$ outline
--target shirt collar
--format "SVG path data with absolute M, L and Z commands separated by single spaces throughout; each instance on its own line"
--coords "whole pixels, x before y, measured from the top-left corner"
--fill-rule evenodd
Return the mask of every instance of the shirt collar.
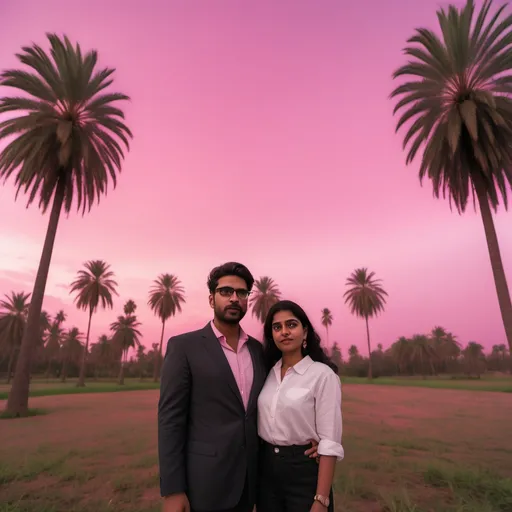
M 303 375 L 306 371 L 314 362 L 309 355 L 307 355 L 300 361 L 291 368 L 297 373 L 301 375 Z M 282 359 L 280 359 L 275 365 L 274 367 L 276 371 L 280 370 L 282 367 Z
M 239 345 L 242 346 L 248 339 L 248 334 L 243 330 L 241 326 L 239 326 Z M 215 325 L 213 319 L 211 322 L 211 327 L 216 337 L 221 341 L 225 341 L 225 336 L 219 331 Z

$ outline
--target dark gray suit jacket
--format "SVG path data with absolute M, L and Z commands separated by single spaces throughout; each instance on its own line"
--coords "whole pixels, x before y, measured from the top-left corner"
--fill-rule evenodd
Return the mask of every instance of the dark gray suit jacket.
M 187 493 L 192 509 L 207 510 L 216 510 L 234 507 L 240 499 L 247 475 L 250 505 L 254 505 L 257 481 L 257 467 L 259 440 L 257 430 L 257 399 L 266 377 L 262 345 L 251 336 L 247 342 L 252 359 L 254 375 L 248 406 L 246 411 L 235 379 L 221 346 L 209 323 L 203 329 L 173 337 L 169 340 L 161 374 L 161 386 L 158 410 L 158 444 L 160 475 L 160 491 L 162 496 L 183 492 Z

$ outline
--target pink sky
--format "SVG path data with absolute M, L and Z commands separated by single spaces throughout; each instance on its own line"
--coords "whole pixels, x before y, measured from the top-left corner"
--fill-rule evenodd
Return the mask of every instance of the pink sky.
M 495 291 L 481 219 L 472 210 L 461 216 L 450 212 L 448 201 L 433 199 L 429 181 L 421 188 L 417 176 L 418 162 L 406 168 L 401 145 L 402 133 L 396 135 L 389 94 L 393 87 L 391 73 L 405 61 L 401 50 L 416 26 L 435 26 L 438 1 L 397 0 L 393 2 L 287 1 L 264 0 L 252 3 L 218 0 L 214 2 L 90 0 L 86 8 L 82 2 L 65 0 L 3 0 L 1 4 L 0 69 L 19 65 L 13 55 L 30 42 L 45 44 L 45 31 L 64 33 L 87 49 L 98 48 L 102 65 L 117 67 L 114 88 L 131 96 L 132 102 L 124 108 L 135 137 L 118 185 L 88 216 L 63 215 L 57 237 L 44 306 L 52 314 L 62 307 L 68 314 L 68 325 L 86 329 L 86 313 L 75 309 L 67 288 L 84 261 L 101 258 L 110 263 L 120 284 L 114 311 L 100 312 L 93 319 L 91 342 L 106 330 L 128 298 L 136 300 L 146 346 L 159 340 L 159 322 L 146 305 L 151 281 L 164 271 L 178 275 L 186 290 L 184 313 L 169 322 L 165 337 L 206 324 L 212 314 L 207 301 L 206 277 L 212 267 L 229 259 L 247 264 L 256 277 L 271 275 L 285 296 L 302 304 L 318 327 L 322 307 L 330 307 L 334 317 L 330 340 L 340 342 L 344 355 L 352 343 L 365 350 L 365 322 L 351 316 L 342 299 L 346 278 L 356 267 L 367 266 L 381 278 L 389 296 L 386 313 L 371 322 L 372 343 L 388 346 L 400 336 L 426 332 L 438 324 L 450 330 L 465 344 L 472 339 L 488 347 L 506 341 Z M 31 290 L 48 221 L 34 206 L 26 210 L 24 196 L 15 203 L 12 182 L 0 188 L 0 293 Z M 512 214 L 498 213 L 496 223 L 504 263 L 512 287 Z M 256 337 L 262 331 L 249 314 L 242 325 Z

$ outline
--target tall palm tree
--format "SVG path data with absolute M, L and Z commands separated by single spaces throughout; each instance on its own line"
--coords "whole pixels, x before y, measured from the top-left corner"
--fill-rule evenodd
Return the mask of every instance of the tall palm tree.
M 79 379 L 76 386 L 82 387 L 85 386 L 85 382 L 86 360 L 88 352 L 91 322 L 93 313 L 96 311 L 100 303 L 103 309 L 109 308 L 113 309 L 113 300 L 112 296 L 117 293 L 116 289 L 117 283 L 114 279 L 114 274 L 107 263 L 101 260 L 91 260 L 84 264 L 85 270 L 79 270 L 77 277 L 71 285 L 71 293 L 77 292 L 75 301 L 78 308 L 84 310 L 88 310 L 89 315 L 85 346 L 81 364 Z
M 331 311 L 327 308 L 323 308 L 321 312 L 321 322 L 324 327 L 325 327 L 326 331 L 327 340 L 327 344 L 329 344 L 329 328 L 332 324 L 333 320 L 333 317 Z
M 278 286 L 273 279 L 267 276 L 264 276 L 254 282 L 254 291 L 248 304 L 252 307 L 252 315 L 254 316 L 263 324 L 271 307 L 281 299 L 281 293 Z
M 357 268 L 349 277 L 345 284 L 350 287 L 344 294 L 345 299 L 345 303 L 349 303 L 351 312 L 357 316 L 365 319 L 366 325 L 369 360 L 368 373 L 368 378 L 372 379 L 372 368 L 371 347 L 369 327 L 369 318 L 375 316 L 384 311 L 385 298 L 388 294 L 383 288 L 381 284 L 381 280 L 376 278 L 374 272 L 368 272 L 368 268 Z
M 420 183 L 426 175 L 431 180 L 435 197 L 447 195 L 460 213 L 464 213 L 471 195 L 476 209 L 475 195 L 480 208 L 501 313 L 509 346 L 512 350 L 512 305 L 491 209 L 496 211 L 500 202 L 507 208 L 507 187 L 512 185 L 511 165 L 512 161 L 512 100 L 510 96 L 512 89 L 512 16 L 502 17 L 505 4 L 488 19 L 493 0 L 484 0 L 476 20 L 474 0 L 468 0 L 463 8 L 459 9 L 452 5 L 437 12 L 441 30 L 442 40 L 430 29 L 418 28 L 403 52 L 410 57 L 409 62 L 394 72 L 393 79 L 407 77 L 407 81 L 393 90 L 391 98 L 401 97 L 394 109 L 394 114 L 405 107 L 396 127 L 397 132 L 404 124 L 411 122 L 403 142 L 404 149 L 408 144 L 407 165 L 413 161 L 420 147 L 424 146 L 419 173 Z
M 13 96 L 0 98 L 0 113 L 8 113 L 9 117 L 0 123 L 0 139 L 11 139 L 0 155 L 0 178 L 5 180 L 13 175 L 18 190 L 28 193 L 28 206 L 36 200 L 44 213 L 52 205 L 42 253 L 33 289 L 32 298 L 12 387 L 7 402 L 7 411 L 15 416 L 27 414 L 32 355 L 39 327 L 39 321 L 53 249 L 61 211 L 69 213 L 74 204 L 85 213 L 99 197 L 107 192 L 109 181 L 115 186 L 124 156 L 122 145 L 128 149 L 132 134 L 124 122 L 124 113 L 113 103 L 130 98 L 122 94 L 107 91 L 112 82 L 113 68 L 96 69 L 98 56 L 96 51 L 83 52 L 79 45 L 73 46 L 67 37 L 61 38 L 54 34 L 47 35 L 51 48 L 49 54 L 36 44 L 25 48 L 16 56 L 28 69 L 9 69 L 0 74 L 0 86 L 13 88 L 17 91 Z
M 26 325 L 27 316 L 30 304 L 29 303 L 30 294 L 23 292 L 11 292 L 10 295 L 5 294 L 5 299 L 0 300 L 0 346 L 4 346 L 9 356 L 7 375 L 7 383 L 10 383 L 13 365 L 20 347 Z
M 139 346 L 140 344 L 141 333 L 138 329 L 141 324 L 134 315 L 128 316 L 118 316 L 117 321 L 113 322 L 110 327 L 112 333 L 112 342 L 120 354 L 120 367 L 118 381 L 120 385 L 124 385 L 124 363 L 127 357 L 128 350 Z
M 184 294 L 184 289 L 178 277 L 172 274 L 165 273 L 160 275 L 155 281 L 149 293 L 149 297 L 148 304 L 155 315 L 159 317 L 162 323 L 161 337 L 159 347 L 159 356 L 154 368 L 154 373 L 153 378 L 156 383 L 158 379 L 162 357 L 162 352 L 165 324 L 167 320 L 178 312 L 182 312 L 182 306 L 186 301 Z

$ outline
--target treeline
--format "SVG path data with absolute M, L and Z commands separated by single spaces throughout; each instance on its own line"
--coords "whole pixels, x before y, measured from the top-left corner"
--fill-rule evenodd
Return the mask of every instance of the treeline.
M 483 346 L 475 342 L 470 342 L 463 348 L 453 335 L 439 326 L 427 335 L 416 335 L 411 338 L 401 337 L 385 350 L 380 343 L 372 353 L 373 377 L 398 376 L 418 376 L 423 377 L 448 374 L 468 378 L 478 378 L 486 372 L 510 372 L 512 365 L 511 357 L 505 345 L 496 345 L 486 353 Z M 90 348 L 86 361 L 86 379 L 115 379 L 122 385 L 125 378 L 154 379 L 156 364 L 159 368 L 159 343 L 153 343 L 150 349 L 141 344 L 137 346 L 134 354 L 129 358 L 123 358 L 123 347 L 115 343 L 115 339 L 102 335 Z M 37 349 L 33 369 L 33 375 L 49 379 L 59 379 L 64 382 L 69 378 L 79 377 L 84 345 L 76 328 L 64 330 L 59 322 L 62 312 L 50 325 Z M 351 345 L 345 354 L 339 347 L 339 343 L 334 343 L 330 352 L 333 359 L 339 367 L 341 375 L 363 377 L 368 375 L 369 358 L 362 355 L 356 345 Z M 7 381 L 12 373 L 12 362 L 6 351 L 0 351 L 0 373 Z
M 371 353 L 371 360 L 373 377 L 396 376 L 420 376 L 424 377 L 445 374 L 456 376 L 474 377 L 478 378 L 486 372 L 512 372 L 512 360 L 505 344 L 494 345 L 491 350 L 486 352 L 481 344 L 471 341 L 464 347 L 457 341 L 455 336 L 442 327 L 435 327 L 430 334 L 421 334 L 415 335 L 411 338 L 401 337 L 385 350 L 380 343 Z M 342 353 L 338 343 L 334 343 L 330 354 L 343 375 L 361 377 L 368 376 L 369 358 L 363 356 L 355 345 L 351 345 L 346 354 Z

